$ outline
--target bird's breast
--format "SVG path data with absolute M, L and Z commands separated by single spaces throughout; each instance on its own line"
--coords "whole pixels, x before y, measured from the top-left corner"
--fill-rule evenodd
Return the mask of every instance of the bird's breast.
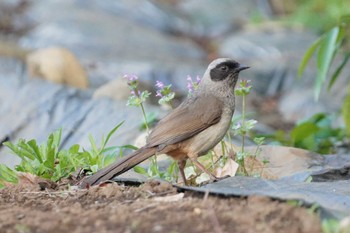
M 201 132 L 196 135 L 190 139 L 183 142 L 189 157 L 194 156 L 200 156 L 205 154 L 222 140 L 230 126 L 231 121 L 234 109 L 229 108 L 224 110 L 219 122 L 213 125 Z

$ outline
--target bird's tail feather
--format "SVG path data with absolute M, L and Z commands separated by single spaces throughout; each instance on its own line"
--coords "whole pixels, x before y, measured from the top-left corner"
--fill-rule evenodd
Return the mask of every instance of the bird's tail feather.
M 85 188 L 90 185 L 94 185 L 111 179 L 116 176 L 121 174 L 125 172 L 155 154 L 156 150 L 155 148 L 140 148 L 140 149 L 136 151 L 131 154 L 126 156 L 102 169 L 98 171 L 93 175 L 82 180 L 79 185 L 80 187 Z

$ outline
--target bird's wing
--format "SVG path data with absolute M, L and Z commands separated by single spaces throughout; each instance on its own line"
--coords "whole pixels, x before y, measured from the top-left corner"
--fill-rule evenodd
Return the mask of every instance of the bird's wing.
M 152 147 L 162 145 L 168 145 L 177 143 L 185 140 L 195 135 L 214 124 L 218 123 L 221 118 L 223 106 L 223 102 L 214 96 L 212 95 L 208 95 L 197 98 L 186 104 L 181 105 L 170 113 L 159 122 L 150 135 L 146 147 Z

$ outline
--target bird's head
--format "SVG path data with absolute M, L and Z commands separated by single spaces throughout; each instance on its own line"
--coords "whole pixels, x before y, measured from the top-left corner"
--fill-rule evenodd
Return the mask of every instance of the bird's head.
M 219 90 L 232 90 L 236 84 L 240 71 L 250 68 L 248 66 L 242 65 L 232 59 L 228 58 L 220 58 L 211 62 L 208 67 L 201 81 L 201 85 L 208 87 L 204 89 Z

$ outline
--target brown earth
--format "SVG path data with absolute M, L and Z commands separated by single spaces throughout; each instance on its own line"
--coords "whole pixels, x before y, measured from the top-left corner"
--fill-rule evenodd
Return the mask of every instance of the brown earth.
M 15 232 L 27 233 L 56 232 L 88 233 L 93 232 L 125 232 L 129 233 L 142 232 L 232 232 L 240 233 L 259 232 L 317 233 L 321 232 L 319 217 L 313 213 L 309 213 L 307 209 L 263 197 L 254 196 L 246 198 L 226 198 L 202 195 L 191 193 L 179 193 L 169 184 L 156 181 L 150 181 L 138 187 L 128 186 L 114 183 L 98 187 L 93 187 L 88 190 L 76 190 L 72 189 L 40 191 L 38 184 L 10 186 L 0 191 L 0 232 L 10 233 Z

